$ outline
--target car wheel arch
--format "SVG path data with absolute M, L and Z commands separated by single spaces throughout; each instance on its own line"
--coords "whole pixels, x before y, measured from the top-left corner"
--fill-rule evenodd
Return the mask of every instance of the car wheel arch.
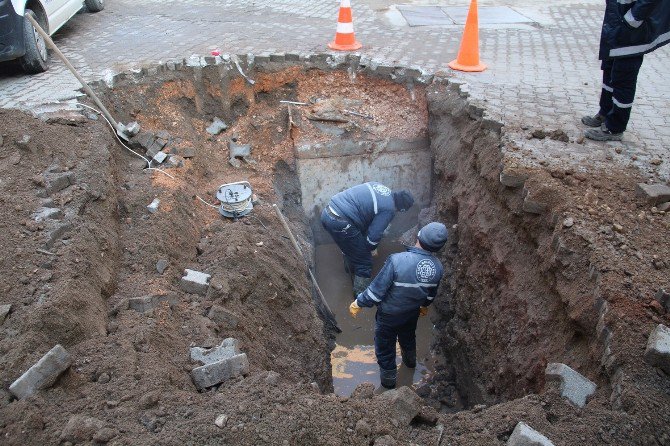
M 32 10 L 37 17 L 37 21 L 43 26 L 45 32 L 50 35 L 50 29 L 48 16 L 41 2 L 37 0 L 30 0 L 25 3 L 24 10 L 28 9 Z

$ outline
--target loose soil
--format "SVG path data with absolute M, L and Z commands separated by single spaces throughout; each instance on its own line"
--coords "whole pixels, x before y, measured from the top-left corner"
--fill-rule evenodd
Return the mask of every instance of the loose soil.
M 499 183 L 500 168 L 506 168 L 499 131 L 483 119 L 470 117 L 467 104 L 452 87 L 430 86 L 428 94 L 360 75 L 353 84 L 347 73 L 290 70 L 276 74 L 258 73 L 254 87 L 231 79 L 228 97 L 220 92 L 221 81 L 205 73 L 190 78 L 184 72 L 105 95 L 124 123 L 133 117 L 150 131 L 168 130 L 171 140 L 165 151 L 196 151 L 181 167 L 160 172 L 142 170 L 144 162 L 119 146 L 104 122 L 87 118 L 44 122 L 15 111 L 0 110 L 0 227 L 1 304 L 12 304 L 11 312 L 0 328 L 0 433 L 4 444 L 342 444 L 503 445 L 518 422 L 523 420 L 558 444 L 670 444 L 670 379 L 642 359 L 647 336 L 656 325 L 670 320 L 652 296 L 667 283 L 670 247 L 668 214 L 654 213 L 634 196 L 634 184 L 644 179 L 635 171 L 513 167 L 528 178 L 522 188 L 506 188 Z M 395 127 L 401 134 L 430 132 L 435 159 L 433 203 L 439 217 L 452 227 L 450 244 L 440 255 L 449 273 L 434 304 L 436 371 L 430 382 L 415 390 L 424 398 L 424 416 L 403 427 L 367 386 L 361 385 L 350 398 L 333 395 L 330 358 L 334 335 L 321 319 L 303 263 L 286 238 L 270 204 L 279 203 L 310 260 L 311 250 L 294 171 L 293 139 L 301 129 L 289 129 L 288 108 L 277 104 L 279 99 L 309 102 L 312 97 L 363 100 L 355 111 L 374 116 L 382 134 Z M 250 375 L 198 393 L 190 378 L 189 346 L 214 346 L 227 337 L 235 337 L 250 358 Z M 11 400 L 8 385 L 58 342 L 73 355 L 74 364 L 52 387 L 24 400 Z M 583 410 L 568 404 L 543 378 L 547 362 L 564 362 L 598 383 L 598 391 Z M 214 202 L 214 192 L 221 184 L 248 178 L 259 198 L 252 217 L 227 221 L 195 196 Z M 203 297 L 181 292 L 178 282 L 185 267 L 212 274 L 211 290 Z M 235 133 L 241 143 L 251 143 L 253 163 L 236 169 L 228 164 L 227 140 Z M 129 308 L 127 299 L 147 295 L 174 295 L 177 301 L 141 314 Z M 58 221 L 34 222 L 32 212 L 45 205 L 61 208 L 64 215 Z M 52 176 L 72 174 L 74 184 L 41 199 Z M 232 127 L 217 137 L 205 132 L 214 115 L 224 118 Z M 237 325 L 207 317 L 215 305 L 238 317 Z M 538 215 L 522 211 L 524 195 L 545 206 Z M 47 249 L 44 241 L 64 223 L 66 231 Z M 156 197 L 162 202 L 154 215 L 145 207 Z M 155 269 L 159 259 L 169 262 L 163 275 Z M 223 428 L 213 423 L 221 413 L 227 417 Z M 401 97 L 396 114 L 390 100 Z

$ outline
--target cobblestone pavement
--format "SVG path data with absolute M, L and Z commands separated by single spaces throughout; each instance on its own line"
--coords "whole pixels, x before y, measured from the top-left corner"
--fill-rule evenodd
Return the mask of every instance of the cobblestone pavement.
M 604 5 L 602 0 L 563 1 L 559 4 L 537 0 L 524 0 L 505 3 L 499 0 L 480 1 L 480 8 L 491 6 L 509 6 L 536 21 L 534 25 L 486 25 L 480 31 L 481 58 L 490 68 L 483 73 L 469 74 L 451 71 L 445 65 L 457 55 L 463 26 L 456 25 L 408 27 L 392 2 L 381 0 L 353 1 L 356 36 L 364 45 L 361 53 L 388 63 L 420 67 L 432 71 L 446 71 L 457 80 L 467 82 L 472 101 L 485 107 L 488 116 L 505 122 L 513 139 L 523 139 L 533 128 L 562 129 L 575 141 L 584 132 L 579 120 L 582 115 L 596 113 L 601 81 L 597 52 Z M 265 0 L 248 1 L 230 0 L 109 0 L 105 10 L 96 14 L 80 13 L 55 35 L 55 41 L 87 79 L 97 79 L 111 72 L 123 71 L 171 59 L 182 59 L 194 54 L 207 55 L 213 48 L 232 54 L 287 52 L 327 52 L 326 45 L 334 36 L 339 1 Z M 650 174 L 668 179 L 670 175 L 670 63 L 668 46 L 646 56 L 641 72 L 630 125 L 623 142 L 606 144 L 585 142 L 566 155 L 565 147 L 551 141 L 527 140 L 525 156 L 535 159 L 564 159 L 568 161 L 634 164 Z M 42 75 L 26 76 L 12 67 L 0 66 L 0 107 L 16 107 L 38 111 L 61 106 L 58 101 L 67 101 L 79 95 L 77 82 L 59 61 L 53 60 L 50 70 Z M 397 4 L 465 6 L 468 0 L 420 1 L 404 0 Z

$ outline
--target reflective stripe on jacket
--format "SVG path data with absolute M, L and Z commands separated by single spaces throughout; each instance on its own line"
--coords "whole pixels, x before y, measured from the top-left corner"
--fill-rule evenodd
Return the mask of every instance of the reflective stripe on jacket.
M 603 60 L 612 58 L 636 56 L 650 52 L 670 42 L 670 1 L 666 0 L 607 0 L 601 35 L 599 58 Z
M 387 314 L 401 314 L 416 310 L 421 306 L 429 306 L 437 294 L 437 289 L 444 272 L 442 264 L 432 253 L 416 247 L 411 247 L 405 252 L 393 254 L 386 261 L 382 269 L 371 283 L 368 288 L 357 297 L 358 305 L 362 307 L 370 307 L 377 305 L 381 312 Z

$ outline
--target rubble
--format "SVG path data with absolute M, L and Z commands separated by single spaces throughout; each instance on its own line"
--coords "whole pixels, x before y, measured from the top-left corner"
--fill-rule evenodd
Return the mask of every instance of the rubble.
M 653 366 L 659 367 L 668 374 L 670 374 L 670 328 L 659 323 L 649 336 L 644 356 L 646 362 Z
M 670 201 L 670 187 L 663 184 L 654 184 L 638 183 L 636 187 L 636 196 L 643 199 L 647 205 L 653 206 L 662 203 Z
M 147 206 L 147 210 L 151 213 L 156 213 L 158 210 L 160 202 L 160 199 L 156 198 Z
M 207 127 L 206 131 L 212 135 L 217 135 L 228 128 L 228 127 L 224 121 L 217 117 L 215 117 L 212 123 L 209 127 Z
M 546 437 L 533 429 L 524 422 L 519 422 L 515 428 L 507 442 L 507 446 L 553 446 L 553 443 Z
M 182 290 L 188 293 L 193 294 L 205 295 L 209 287 L 209 282 L 211 278 L 211 275 L 197 271 L 188 269 L 184 269 L 184 275 L 182 278 L 180 283 Z
M 55 220 L 59 219 L 63 217 L 62 211 L 58 208 L 44 207 L 40 207 L 42 208 L 38 208 L 32 216 L 33 220 L 37 222 L 41 222 L 47 220 Z
M 251 153 L 251 144 L 238 144 L 234 138 L 229 141 L 229 162 L 232 166 L 237 168 L 241 167 L 240 159 L 248 163 L 255 163 L 250 157 Z
M 240 319 L 238 315 L 233 312 L 222 307 L 218 305 L 213 305 L 210 310 L 208 314 L 208 318 L 217 323 L 218 325 L 227 329 L 232 329 L 237 328 Z
M 164 259 L 161 259 L 157 261 L 156 265 L 156 269 L 159 274 L 163 274 L 169 265 L 169 263 L 168 261 Z
M 666 291 L 666 289 L 659 289 L 657 293 L 656 293 L 654 297 L 656 301 L 658 301 L 663 307 L 666 311 L 670 311 L 670 292 Z
M 383 406 L 387 407 L 390 411 L 389 415 L 403 425 L 408 426 L 411 422 L 420 412 L 422 405 L 422 400 L 415 392 L 408 387 L 404 386 L 400 388 L 387 391 L 376 397 Z
M 227 338 L 220 345 L 211 349 L 206 349 L 198 347 L 191 348 L 191 359 L 205 364 L 195 368 L 191 372 L 192 378 L 195 385 L 198 390 L 203 390 L 239 376 L 243 376 L 249 374 L 249 364 L 246 353 L 239 353 L 238 341 L 232 338 Z
M 72 359 L 69 353 L 58 343 L 36 363 L 15 381 L 9 387 L 10 392 L 20 399 L 31 395 L 42 389 L 47 388 L 54 384 L 60 375 L 72 365 Z
M 128 299 L 128 304 L 129 308 L 141 313 L 152 310 L 164 302 L 168 302 L 171 307 L 178 303 L 178 297 L 173 294 L 169 295 L 155 295 L 145 296 L 133 298 Z
M 579 407 L 584 407 L 588 397 L 592 395 L 596 389 L 596 384 L 591 381 L 573 369 L 566 365 L 561 363 L 549 363 L 546 368 L 545 374 L 548 381 L 556 381 L 560 383 L 559 389 L 561 396 L 567 399 Z

